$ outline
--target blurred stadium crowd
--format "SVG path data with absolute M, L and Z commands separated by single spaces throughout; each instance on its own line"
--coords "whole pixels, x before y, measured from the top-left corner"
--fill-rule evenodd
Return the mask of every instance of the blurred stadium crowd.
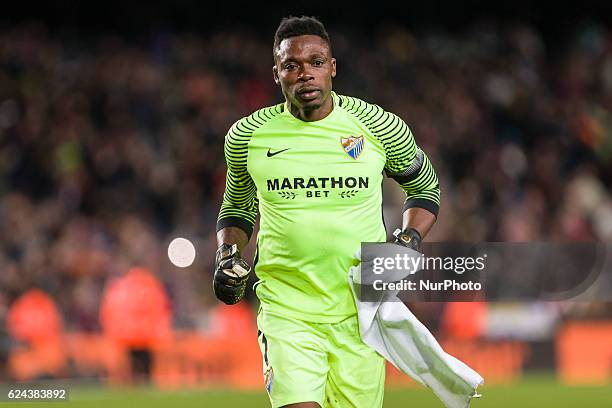
M 100 298 L 109 279 L 123 274 L 132 266 L 144 266 L 158 275 L 168 293 L 175 327 L 207 328 L 206 311 L 214 303 L 210 284 L 215 248 L 215 221 L 224 187 L 225 167 L 222 147 L 225 133 L 234 121 L 258 108 L 282 101 L 272 79 L 271 40 L 245 30 L 233 30 L 212 35 L 162 34 L 143 40 L 129 40 L 113 35 L 77 38 L 49 32 L 40 24 L 4 28 L 0 33 L 0 320 L 4 323 L 10 303 L 28 288 L 39 287 L 56 299 L 68 330 L 99 331 Z M 334 54 L 339 63 L 335 92 L 364 98 L 400 115 L 409 123 L 419 144 L 431 157 L 441 181 L 442 205 L 439 220 L 429 239 L 433 241 L 521 241 L 542 240 L 581 241 L 612 240 L 612 33 L 597 24 L 586 25 L 552 51 L 534 26 L 480 23 L 457 35 L 436 31 L 415 34 L 401 26 L 386 25 L 369 33 L 330 28 Z M 196 245 L 198 256 L 193 266 L 182 270 L 172 266 L 166 256 L 167 242 L 178 235 L 190 238 Z M 403 200 L 397 188 L 386 191 L 385 213 L 397 226 Z M 7 333 L 1 332 L 3 348 L 10 347 Z

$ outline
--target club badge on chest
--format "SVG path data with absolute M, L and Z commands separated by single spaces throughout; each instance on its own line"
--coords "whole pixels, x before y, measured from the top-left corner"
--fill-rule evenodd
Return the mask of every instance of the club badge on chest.
M 363 150 L 365 141 L 364 137 L 362 135 L 358 136 L 341 137 L 340 140 L 344 152 L 354 159 L 357 160 Z

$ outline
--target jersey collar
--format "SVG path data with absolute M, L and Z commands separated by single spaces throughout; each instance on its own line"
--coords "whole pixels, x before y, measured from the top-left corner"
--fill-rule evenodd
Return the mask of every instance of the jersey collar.
M 336 111 L 338 109 L 339 99 L 337 95 L 334 91 L 331 91 L 331 95 L 333 104 L 332 111 L 324 118 L 317 121 L 310 122 L 306 122 L 294 117 L 289 110 L 287 101 L 284 102 L 284 109 L 285 113 L 292 117 L 292 118 L 301 122 L 310 123 L 315 123 L 323 121 L 331 117 Z

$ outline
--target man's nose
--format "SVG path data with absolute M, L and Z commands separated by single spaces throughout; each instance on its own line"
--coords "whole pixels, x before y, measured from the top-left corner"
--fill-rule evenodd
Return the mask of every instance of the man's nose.
M 310 73 L 306 67 L 305 67 L 301 69 L 299 74 L 297 79 L 304 82 L 314 79 L 314 76 Z

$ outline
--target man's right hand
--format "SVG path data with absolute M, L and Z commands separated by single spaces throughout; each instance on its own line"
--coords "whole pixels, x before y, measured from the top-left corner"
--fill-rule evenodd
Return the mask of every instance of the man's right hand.
M 248 278 L 251 268 L 240 256 L 236 245 L 222 244 L 218 249 L 216 253 L 215 271 L 214 275 L 213 284 L 214 291 L 217 298 L 226 304 L 232 305 L 238 302 L 244 297 Z

